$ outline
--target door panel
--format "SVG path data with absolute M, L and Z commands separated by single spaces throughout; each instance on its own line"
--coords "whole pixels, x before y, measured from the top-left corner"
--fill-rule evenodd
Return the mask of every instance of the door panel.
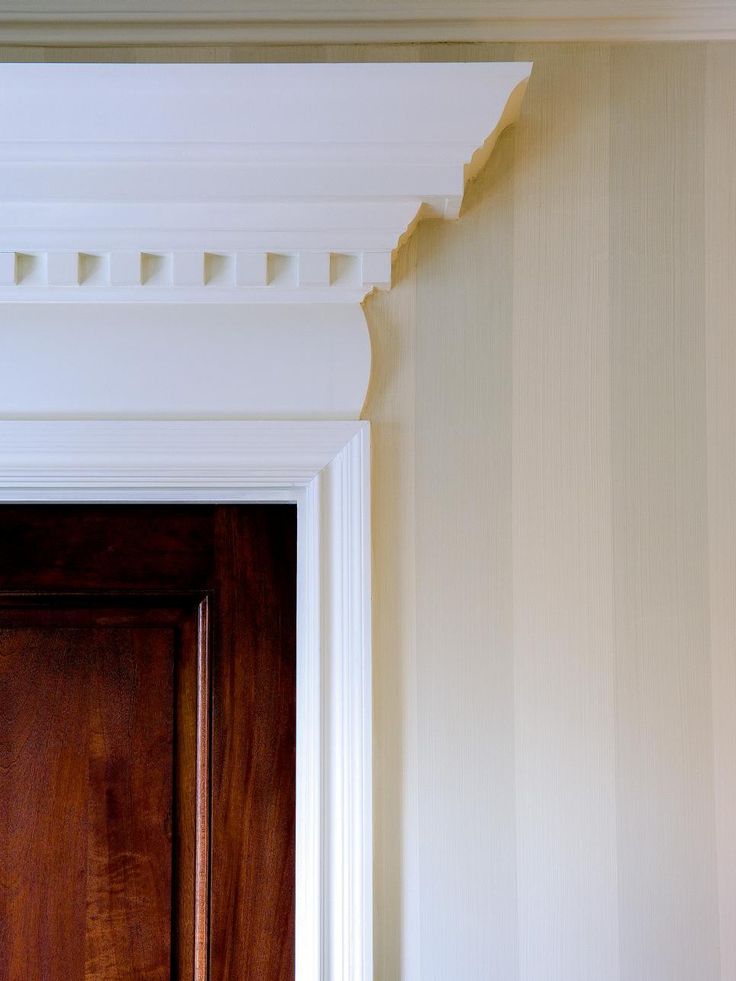
M 295 667 L 295 508 L 272 506 L 0 507 L 0 900 L 0 981 L 269 981 L 294 977 Z
M 0 796 L 3 802 L 3 888 L 0 892 L 0 918 L 4 935 L 0 950 L 0 973 L 10 977 L 44 978 L 56 974 L 69 978 L 149 979 L 159 981 L 169 978 L 172 935 L 172 835 L 175 716 L 174 679 L 177 641 L 174 627 L 148 622 L 144 611 L 126 624 L 108 625 L 104 611 L 66 611 L 56 624 L 52 609 L 40 609 L 36 625 L 34 611 L 0 610 L 0 698 L 4 720 L 1 749 Z
M 249 550 L 242 547 L 248 515 L 244 509 L 233 509 L 217 514 L 218 576 L 244 585 L 238 592 L 219 589 L 219 596 L 227 597 L 214 626 L 212 772 L 211 981 L 235 981 L 239 976 L 239 950 L 249 950 L 247 978 L 293 978 L 294 949 L 295 731 L 296 706 L 294 619 L 271 616 L 265 598 L 284 574 L 279 572 L 279 557 L 287 549 L 290 536 L 286 528 L 261 525 L 248 533 Z M 295 579 L 289 589 L 295 595 Z

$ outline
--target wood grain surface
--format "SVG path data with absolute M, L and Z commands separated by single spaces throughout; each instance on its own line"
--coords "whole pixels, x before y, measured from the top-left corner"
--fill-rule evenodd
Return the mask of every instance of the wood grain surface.
M 294 977 L 295 696 L 295 512 L 291 506 L 215 507 L 11 507 L 0 507 L 0 824 L 0 977 L 5 981 L 269 981 Z
M 0 636 L 4 728 L 0 788 L 3 815 L 0 975 L 10 978 L 60 978 L 169 979 L 171 939 L 171 838 L 173 738 L 173 631 L 139 624 L 124 629 L 103 627 L 1 627 Z
M 218 561 L 215 588 L 219 603 L 214 625 L 212 755 L 211 981 L 236 981 L 241 978 L 286 981 L 294 976 L 295 759 L 295 622 L 293 611 L 296 592 L 295 563 L 284 561 L 294 549 L 294 522 L 283 520 L 277 509 L 271 509 L 260 523 L 254 522 L 248 509 L 219 509 L 215 529 Z

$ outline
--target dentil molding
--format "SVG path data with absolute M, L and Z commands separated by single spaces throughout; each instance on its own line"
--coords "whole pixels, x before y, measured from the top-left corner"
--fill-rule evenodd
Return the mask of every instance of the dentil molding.
M 0 416 L 234 416 L 240 418 L 357 418 L 369 379 L 370 353 L 360 302 L 371 289 L 390 287 L 392 252 L 424 215 L 457 218 L 466 182 L 484 165 L 501 130 L 517 117 L 531 66 L 525 63 L 371 64 L 152 65 L 0 64 L 0 326 Z
M 421 212 L 457 218 L 466 180 L 481 166 L 501 128 L 516 117 L 530 65 L 510 64 L 256 65 L 0 65 L 0 298 L 34 302 L 40 297 L 59 299 L 171 299 L 248 302 L 284 299 L 354 303 L 375 286 L 390 286 L 392 250 Z

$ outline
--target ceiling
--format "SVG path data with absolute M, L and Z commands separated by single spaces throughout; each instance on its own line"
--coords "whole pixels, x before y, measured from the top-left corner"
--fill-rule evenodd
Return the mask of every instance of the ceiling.
M 542 0 L 369 0 L 196 0 L 54 0 L 0 0 L 0 44 L 103 44 L 270 43 L 565 40 L 671 40 L 736 39 L 736 2 L 730 0 Z

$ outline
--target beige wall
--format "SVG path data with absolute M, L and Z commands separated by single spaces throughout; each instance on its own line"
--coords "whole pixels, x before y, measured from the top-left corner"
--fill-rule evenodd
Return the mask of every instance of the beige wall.
M 469 191 L 462 222 L 423 224 L 398 257 L 393 292 L 367 301 L 376 364 L 365 416 L 373 422 L 375 454 L 375 689 L 376 979 L 394 981 L 736 981 L 736 159 L 736 45 L 602 46 L 591 44 L 279 49 L 5 50 L 7 60 L 287 60 L 534 59 L 535 68 L 520 124 L 502 138 L 490 165 Z
M 519 126 L 504 136 L 487 171 L 470 191 L 461 223 L 423 225 L 398 263 L 396 291 L 367 303 L 378 366 L 365 415 L 373 421 L 375 446 L 377 977 L 541 981 L 736 981 L 736 111 L 736 46 L 548 46 L 422 50 L 422 57 L 531 58 L 535 68 Z

